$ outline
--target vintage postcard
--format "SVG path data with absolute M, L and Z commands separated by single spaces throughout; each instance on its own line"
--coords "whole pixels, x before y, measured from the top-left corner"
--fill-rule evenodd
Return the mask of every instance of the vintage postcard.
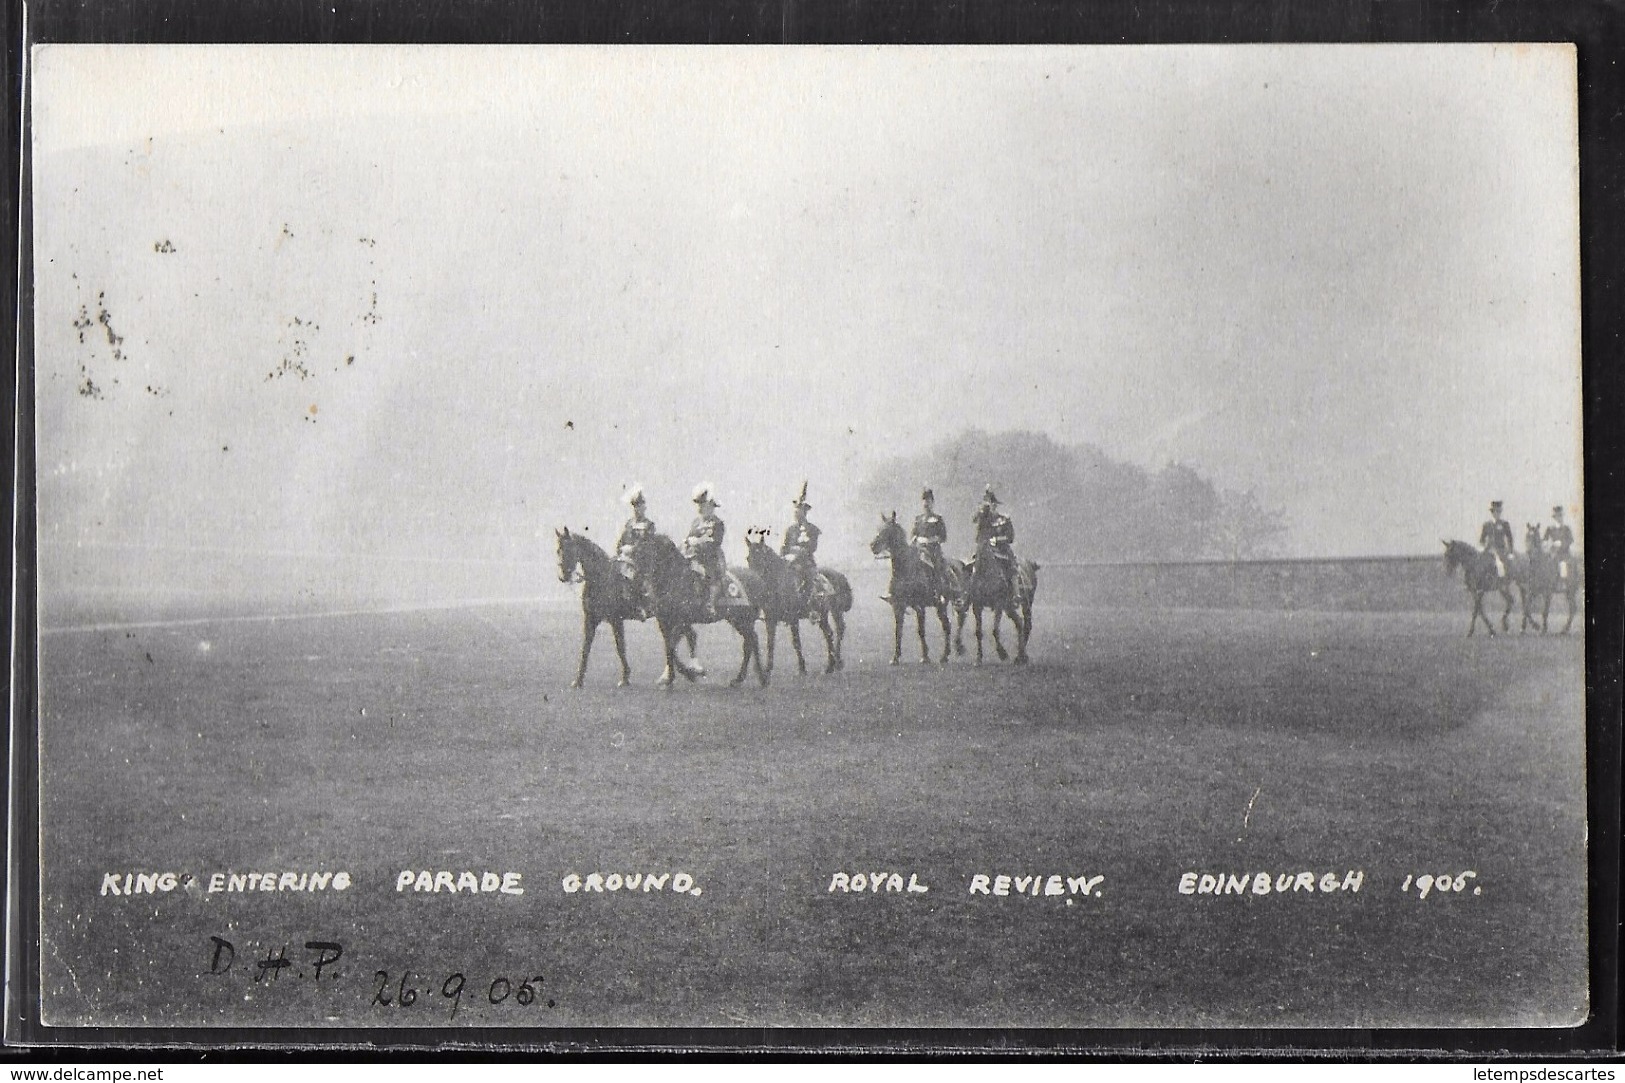
M 604 1027 L 1183 1028 L 1576 1027 L 1589 1014 L 1576 58 L 1572 45 L 788 48 L 53 46 L 34 49 L 30 82 L 37 559 L 40 1017 L 48 1027 Z

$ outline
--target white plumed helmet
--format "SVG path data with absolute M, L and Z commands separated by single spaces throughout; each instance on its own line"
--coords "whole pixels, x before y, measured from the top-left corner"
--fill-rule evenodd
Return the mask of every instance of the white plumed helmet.
M 621 499 L 630 506 L 645 501 L 645 496 L 643 488 L 641 484 L 633 483 L 625 492 Z

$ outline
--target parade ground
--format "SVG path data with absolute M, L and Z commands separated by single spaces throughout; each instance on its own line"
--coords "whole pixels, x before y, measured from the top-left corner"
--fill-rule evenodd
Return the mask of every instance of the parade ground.
M 771 683 L 729 689 L 740 641 L 725 625 L 701 631 L 705 680 L 661 691 L 654 626 L 629 625 L 632 685 L 619 689 L 611 639 L 601 630 L 583 691 L 570 691 L 581 627 L 557 583 L 547 600 L 416 611 L 74 625 L 41 635 L 44 1021 L 132 1026 L 588 1026 L 1195 1027 L 1568 1026 L 1586 1016 L 1584 698 L 1582 636 L 1465 637 L 1465 596 L 1459 613 L 1359 613 L 1048 607 L 1040 590 L 1029 665 L 920 664 L 911 627 L 892 668 L 890 610 L 863 591 L 850 620 L 844 671 L 822 675 L 823 642 L 803 628 L 810 674 L 801 676 L 782 633 Z

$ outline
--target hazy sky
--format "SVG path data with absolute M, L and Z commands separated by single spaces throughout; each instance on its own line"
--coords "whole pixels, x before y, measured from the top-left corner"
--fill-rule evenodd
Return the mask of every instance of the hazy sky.
M 1574 53 L 1566 46 L 1440 46 L 912 48 L 39 48 L 33 74 L 41 543 L 134 546 L 178 558 L 208 548 L 527 561 L 550 556 L 552 526 L 617 527 L 623 485 L 644 481 L 660 525 L 681 532 L 695 481 L 715 480 L 733 528 L 780 521 L 803 476 L 827 509 L 872 460 L 969 428 L 1037 430 L 1151 467 L 1176 459 L 1286 508 L 1301 555 L 1434 551 L 1441 536 L 1473 535 L 1492 496 L 1520 523 L 1580 499 L 1578 248 Z

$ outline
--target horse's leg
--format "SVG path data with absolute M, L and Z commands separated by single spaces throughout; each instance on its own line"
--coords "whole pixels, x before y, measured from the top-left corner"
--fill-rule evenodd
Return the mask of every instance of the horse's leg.
M 705 666 L 697 659 L 697 632 L 694 626 L 690 623 L 680 637 L 687 642 L 689 657 L 689 666 L 684 675 L 692 678 L 705 675 Z
M 613 620 L 610 624 L 621 669 L 621 677 L 618 683 L 618 687 L 626 687 L 630 681 L 631 671 L 626 655 L 624 625 L 621 620 Z
M 770 619 L 766 621 L 766 638 L 767 642 L 766 653 L 766 668 L 769 673 L 773 670 L 775 657 L 777 621 Z
M 917 630 L 921 654 L 920 660 L 921 664 L 929 663 L 930 657 L 926 631 L 924 622 L 925 618 L 925 606 L 915 606 L 914 611 L 916 616 Z
M 1012 620 L 1017 623 L 1018 641 L 1017 653 L 1014 660 L 1018 664 L 1026 664 L 1029 660 L 1027 652 L 1027 647 L 1031 631 L 1031 611 L 1030 606 L 1025 606 L 1012 613 Z
M 574 689 L 580 689 L 583 685 L 585 672 L 587 667 L 591 647 L 595 637 L 598 620 L 583 611 L 583 632 L 577 673 L 569 686 Z
M 730 687 L 738 687 L 743 681 L 748 671 L 753 652 L 752 647 L 753 634 L 748 636 L 746 629 L 736 624 L 735 627 L 741 637 L 741 659 L 739 671 L 730 682 Z M 761 664 L 758 652 L 757 663 L 758 670 L 761 671 Z M 756 649 L 759 653 L 759 644 Z M 749 630 L 753 633 L 753 629 Z
M 769 682 L 769 674 L 762 666 L 760 645 L 755 629 L 755 622 L 753 618 L 745 621 L 742 626 L 742 635 L 745 639 L 752 656 L 755 660 L 755 667 L 760 686 L 765 687 Z
M 834 627 L 834 669 L 844 669 L 844 657 L 843 653 L 844 646 L 845 624 L 844 615 L 837 610 L 832 616 Z
M 956 613 L 956 629 L 954 639 L 955 653 L 962 656 L 966 653 L 963 638 L 968 609 L 968 605 L 960 604 L 954 606 Z
M 979 604 L 974 606 L 974 627 L 976 643 L 976 663 L 979 667 L 983 662 L 983 608 Z
M 1513 605 L 1513 599 L 1511 591 L 1505 588 L 1500 588 L 1500 592 L 1504 600 L 1505 604 L 1501 621 L 1503 632 L 1510 632 L 1510 627 L 1509 615 Z
M 1019 611 L 1015 606 L 1013 600 L 1005 611 L 1014 632 L 1017 637 L 1016 653 L 1019 655 L 1020 651 L 1021 637 L 1021 621 Z
M 1520 628 L 1520 635 L 1525 634 L 1529 625 L 1533 623 L 1531 615 L 1530 598 L 1529 593 L 1524 587 L 1519 586 L 1519 594 L 1522 612 L 1522 618 Z
M 893 666 L 899 664 L 900 658 L 902 629 L 904 618 L 904 608 L 900 605 L 894 603 L 894 653 L 889 663 Z
M 1001 621 L 1004 614 L 1003 608 L 995 606 L 993 610 L 993 620 L 991 633 L 997 654 L 1001 661 L 1007 661 L 1009 656 L 1002 643 L 1000 632 Z
M 797 658 L 799 674 L 805 675 L 807 671 L 799 630 L 800 620 L 792 620 L 789 624 L 792 643 Z
M 830 615 L 826 612 L 820 612 L 818 624 L 826 643 L 826 664 L 824 674 L 832 673 L 837 667 L 838 657 L 838 649 L 831 626 Z
M 734 624 L 735 629 L 741 637 L 741 662 L 739 671 L 730 683 L 730 687 L 737 687 L 743 682 L 753 660 L 759 681 L 764 687 L 768 682 L 768 672 L 763 668 L 761 647 L 754 626 L 754 619 L 746 618 L 736 618 Z
M 1574 620 L 1576 609 L 1576 599 L 1574 593 L 1565 593 L 1567 609 L 1567 619 L 1565 624 L 1560 633 L 1565 635 L 1569 633 Z
M 659 628 L 662 639 L 665 659 L 665 667 L 656 684 L 669 690 L 674 684 L 675 674 L 679 667 L 675 649 L 675 638 L 671 631 L 664 623 L 660 623 Z
M 948 616 L 946 603 L 939 603 L 936 609 L 943 636 L 943 643 L 941 656 L 938 660 L 940 664 L 946 664 L 950 657 L 950 643 L 952 636 L 951 622 Z

